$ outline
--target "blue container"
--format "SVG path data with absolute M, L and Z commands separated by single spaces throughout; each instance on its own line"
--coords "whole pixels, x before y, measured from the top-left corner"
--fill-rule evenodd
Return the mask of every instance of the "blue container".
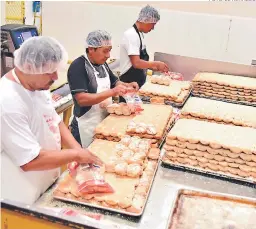
M 40 6 L 41 8 L 40 1 L 33 1 L 33 12 L 36 13 L 40 12 Z

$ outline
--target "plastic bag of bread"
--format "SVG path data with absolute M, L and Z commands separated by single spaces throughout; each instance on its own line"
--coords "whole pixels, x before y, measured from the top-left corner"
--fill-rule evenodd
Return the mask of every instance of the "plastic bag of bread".
M 78 192 L 82 193 L 83 194 L 106 193 L 113 193 L 114 191 L 112 187 L 105 181 L 104 176 L 104 172 L 103 167 L 100 167 L 96 165 L 88 164 L 83 164 L 85 165 L 80 165 L 76 168 L 76 172 L 71 174 L 71 175 L 76 182 L 78 186 Z
M 173 72 L 169 72 L 165 73 L 165 75 L 170 77 L 170 79 L 174 80 L 178 80 L 183 81 L 184 79 L 183 75 L 181 73 Z
M 74 161 L 75 162 L 72 162 L 68 164 L 67 163 L 67 168 L 69 172 L 69 173 L 71 176 L 75 176 L 77 171 L 77 167 L 79 166 L 79 163 Z
M 132 113 L 139 113 L 144 110 L 142 107 L 143 102 L 142 101 L 139 95 L 130 93 L 127 93 L 124 97 L 128 106 L 130 109 Z

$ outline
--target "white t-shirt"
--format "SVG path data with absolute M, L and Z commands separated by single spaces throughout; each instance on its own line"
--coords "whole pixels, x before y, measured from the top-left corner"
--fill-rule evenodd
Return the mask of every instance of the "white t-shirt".
M 140 55 L 140 40 L 139 36 L 134 28 L 135 27 L 132 27 L 130 28 L 124 32 L 123 38 L 122 38 L 120 46 L 120 71 L 121 75 L 125 73 L 131 68 L 132 64 L 129 57 L 131 55 Z M 142 42 L 142 49 L 145 49 L 144 36 L 141 32 L 140 35 Z
M 50 150 L 60 150 L 60 142 L 61 140 L 58 126 L 61 120 L 60 116 L 56 112 L 52 104 L 51 96 L 49 91 L 30 91 L 26 89 L 21 85 L 8 79 L 4 76 L 0 81 L 0 100 L 1 122 L 1 170 L 2 198 L 8 199 L 29 204 L 33 203 L 54 181 L 59 174 L 59 169 L 43 171 L 36 171 L 24 172 L 20 167 L 36 158 L 42 148 Z

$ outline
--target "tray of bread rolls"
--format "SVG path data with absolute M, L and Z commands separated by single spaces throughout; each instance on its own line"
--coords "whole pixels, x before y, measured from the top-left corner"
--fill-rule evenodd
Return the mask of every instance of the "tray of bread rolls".
M 142 100 L 149 103 L 165 103 L 166 105 L 170 105 L 174 106 L 179 107 L 183 106 L 189 96 L 192 89 L 192 83 L 188 81 L 181 81 L 168 79 L 168 76 L 159 75 L 153 75 L 153 76 L 149 78 L 145 84 L 140 88 L 139 93 L 141 97 Z
M 104 193 L 84 194 L 80 193 L 74 179 L 68 174 L 57 183 L 53 196 L 57 199 L 76 203 L 105 210 L 132 216 L 139 216 L 143 213 L 159 163 L 160 149 L 151 147 L 150 140 L 144 140 L 136 136 L 124 136 L 119 143 L 98 139 L 94 140 L 89 147 L 89 150 L 98 156 L 103 161 L 105 169 L 104 178 L 107 183 L 110 184 L 114 191 L 114 193 Z
M 200 93 L 196 93 L 192 91 L 191 94 L 191 96 L 196 97 L 208 99 L 219 101 L 230 103 L 236 104 L 240 104 L 243 105 L 256 107 L 256 103 L 255 102 L 251 102 L 237 101 L 225 98 L 222 98 L 214 96 L 208 96 L 204 94 Z
M 169 216 L 167 226 L 168 229 L 180 229 L 203 228 L 219 229 L 238 228 L 246 228 L 250 229 L 255 228 L 256 220 L 256 203 L 255 199 L 238 196 L 219 193 L 213 192 L 205 192 L 194 190 L 180 189 L 173 207 L 172 211 Z M 212 212 L 209 214 L 204 214 L 207 212 Z
M 236 180 L 242 181 L 254 184 L 256 183 L 256 129 L 252 128 L 220 124 L 208 122 L 189 119 L 179 119 L 168 134 L 164 146 L 164 155 L 162 159 L 163 163 L 169 165 L 176 167 L 180 167 L 195 171 L 201 172 Z
M 208 73 L 203 72 L 196 74 L 192 82 L 193 88 L 192 95 L 204 98 L 209 98 L 217 100 L 229 102 L 239 104 L 254 106 L 256 106 L 256 78 L 245 77 L 241 76 L 227 75 L 215 73 Z
M 155 104 L 142 104 L 143 111 L 138 114 L 132 114 L 128 116 L 122 115 L 111 114 L 104 119 L 95 129 L 95 139 L 105 139 L 110 141 L 114 141 L 118 142 L 124 135 L 138 136 L 142 138 L 149 139 L 157 146 L 159 146 L 159 144 L 164 138 L 167 132 L 171 125 L 174 121 L 173 108 L 170 106 Z
M 191 91 L 190 89 L 190 91 L 184 99 L 182 103 L 177 103 L 166 100 L 164 97 L 156 96 L 152 97 L 144 96 L 141 95 L 141 98 L 144 103 L 149 104 L 162 104 L 169 105 L 174 107 L 179 108 L 183 107 L 189 97 L 190 97 L 192 89 Z
M 254 107 L 237 104 L 235 104 L 219 101 L 202 98 L 194 97 L 190 97 L 184 107 L 182 108 L 180 118 L 193 119 L 224 124 L 232 125 L 249 127 L 256 128 L 256 108 Z

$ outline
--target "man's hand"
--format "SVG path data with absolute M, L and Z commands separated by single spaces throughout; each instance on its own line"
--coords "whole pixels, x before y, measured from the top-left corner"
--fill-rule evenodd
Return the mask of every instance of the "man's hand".
M 111 89 L 113 93 L 113 96 L 121 96 L 125 94 L 126 94 L 127 90 L 127 87 L 122 84 L 118 84 L 117 86 L 112 89 Z
M 78 150 L 77 161 L 78 163 L 83 164 L 95 164 L 101 166 L 103 165 L 103 162 L 95 155 L 87 149 L 80 149 L 82 150 Z
M 153 68 L 152 68 L 154 71 L 167 72 L 169 71 L 169 69 L 167 65 L 163 62 L 159 61 L 154 61 Z
M 127 86 L 134 88 L 135 91 L 137 92 L 139 89 L 139 84 L 138 86 L 137 82 L 132 82 L 127 84 L 129 85 Z

